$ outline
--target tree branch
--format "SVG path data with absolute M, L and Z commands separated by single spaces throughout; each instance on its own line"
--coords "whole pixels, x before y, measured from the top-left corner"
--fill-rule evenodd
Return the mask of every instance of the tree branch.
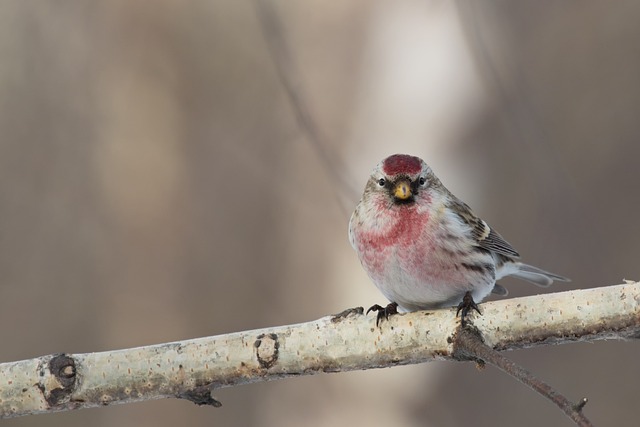
M 186 399 L 198 404 L 220 406 L 211 394 L 214 389 L 301 375 L 368 369 L 441 360 L 461 360 L 459 349 L 454 348 L 456 335 L 460 328 L 453 309 L 395 315 L 376 328 L 374 316 L 362 316 L 362 309 L 355 309 L 311 322 L 143 347 L 98 353 L 50 355 L 28 360 L 0 364 L 0 418 L 8 418 L 23 415 L 67 410 L 170 397 Z M 472 322 L 490 348 L 502 350 L 581 341 L 640 338 L 640 283 L 628 283 L 624 285 L 543 295 L 484 303 L 482 316 L 473 315 Z
M 555 404 L 580 427 L 593 427 L 592 423 L 585 417 L 582 411 L 587 402 L 587 398 L 582 398 L 579 403 L 574 403 L 526 370 L 484 343 L 481 334 L 475 327 L 464 326 L 459 329 L 454 338 L 454 355 L 459 357 L 459 360 L 468 360 L 475 361 L 483 366 L 486 362 L 496 367 L 548 399 Z

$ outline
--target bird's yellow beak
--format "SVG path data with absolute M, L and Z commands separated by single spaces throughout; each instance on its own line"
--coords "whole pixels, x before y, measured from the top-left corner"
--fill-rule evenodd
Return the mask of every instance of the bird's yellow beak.
M 401 200 L 405 200 L 411 197 L 412 193 L 410 185 L 411 184 L 407 181 L 402 180 L 404 181 L 399 181 L 395 186 L 393 195 L 394 194 L 395 198 Z

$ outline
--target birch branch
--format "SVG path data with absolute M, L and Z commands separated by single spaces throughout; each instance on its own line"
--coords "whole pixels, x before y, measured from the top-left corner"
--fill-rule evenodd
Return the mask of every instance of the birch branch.
M 101 406 L 170 397 L 186 399 L 198 404 L 220 406 L 211 393 L 215 389 L 294 376 L 377 368 L 439 360 L 461 360 L 454 352 L 454 335 L 460 328 L 453 309 L 395 315 L 376 328 L 374 316 L 363 316 L 361 308 L 310 322 L 136 348 L 96 353 L 48 355 L 33 359 L 0 364 L 0 418 Z M 497 350 L 504 350 L 570 342 L 640 338 L 640 283 L 628 283 L 623 285 L 542 295 L 484 303 L 482 316 L 474 315 L 471 320 L 487 345 Z

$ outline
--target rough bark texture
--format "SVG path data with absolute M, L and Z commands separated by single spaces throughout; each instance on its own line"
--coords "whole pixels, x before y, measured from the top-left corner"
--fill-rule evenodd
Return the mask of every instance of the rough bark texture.
M 129 349 L 97 353 L 75 354 L 57 354 L 0 365 L 0 414 L 1 418 L 169 397 L 183 398 L 201 405 L 220 406 L 210 393 L 218 388 L 301 375 L 376 368 L 438 360 L 457 360 L 453 347 L 453 337 L 460 326 L 453 309 L 395 315 L 376 328 L 374 316 L 364 316 L 361 309 L 354 309 L 311 322 Z M 501 350 L 580 341 L 637 338 L 640 334 L 640 283 L 519 298 L 482 304 L 483 316 L 471 316 L 472 322 L 490 347 Z

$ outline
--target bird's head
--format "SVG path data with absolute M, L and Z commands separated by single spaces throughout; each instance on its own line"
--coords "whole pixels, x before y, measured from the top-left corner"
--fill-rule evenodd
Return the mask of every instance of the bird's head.
M 395 154 L 384 159 L 375 167 L 370 178 L 365 191 L 377 198 L 385 197 L 394 204 L 411 204 L 423 196 L 429 189 L 439 185 L 439 182 L 427 164 L 420 158 L 413 156 L 401 154 Z

